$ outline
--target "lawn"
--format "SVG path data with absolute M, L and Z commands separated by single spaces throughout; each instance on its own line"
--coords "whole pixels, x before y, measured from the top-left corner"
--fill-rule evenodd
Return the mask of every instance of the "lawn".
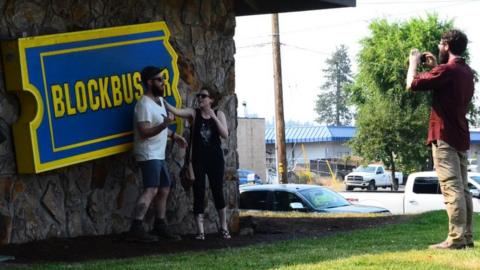
M 477 248 L 473 249 L 454 251 L 446 251 L 428 250 L 427 245 L 441 241 L 446 236 L 447 224 L 447 218 L 444 210 L 420 215 L 411 219 L 406 223 L 384 226 L 374 229 L 358 230 L 326 237 L 294 240 L 265 244 L 233 249 L 211 250 L 200 252 L 191 252 L 168 255 L 154 256 L 70 264 L 57 264 L 33 265 L 26 267 L 19 267 L 13 269 L 192 269 L 196 270 L 205 269 L 253 269 L 257 270 L 270 269 L 396 269 L 430 269 L 435 270 L 446 269 L 480 269 L 480 243 L 477 236 L 480 230 L 475 231 Z M 476 225 L 480 222 L 480 215 L 475 214 Z

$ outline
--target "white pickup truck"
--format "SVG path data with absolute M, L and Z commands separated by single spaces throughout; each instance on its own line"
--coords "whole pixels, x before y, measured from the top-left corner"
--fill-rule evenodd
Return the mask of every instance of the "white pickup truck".
M 379 187 L 386 188 L 390 188 L 393 190 L 393 186 L 392 179 L 390 171 L 386 171 L 382 165 L 372 164 L 366 166 L 361 166 L 357 167 L 354 171 L 350 173 L 345 176 L 345 182 L 346 190 L 350 191 L 357 187 L 363 189 L 367 189 L 371 191 L 375 190 Z M 402 183 L 403 176 L 401 172 L 395 172 L 395 178 L 397 179 L 398 183 Z
M 444 201 L 440 189 L 437 176 L 433 170 L 426 172 L 419 172 L 410 174 L 406 183 L 404 193 L 385 193 L 381 192 L 371 193 L 372 192 L 341 193 L 347 200 L 355 204 L 369 205 L 387 208 L 393 214 L 412 214 L 425 212 L 429 211 L 445 209 Z M 469 188 L 473 198 L 473 206 L 474 212 L 480 212 L 480 173 L 474 173 L 468 172 Z

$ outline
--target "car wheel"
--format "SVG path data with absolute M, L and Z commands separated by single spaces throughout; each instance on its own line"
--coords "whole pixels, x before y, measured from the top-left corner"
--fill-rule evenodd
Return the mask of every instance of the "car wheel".
M 352 191 L 354 188 L 351 186 L 346 186 L 346 190 L 348 191 Z
M 377 189 L 375 185 L 375 183 L 372 179 L 372 181 L 370 181 L 368 186 L 367 189 L 367 190 L 372 191 L 376 190 Z

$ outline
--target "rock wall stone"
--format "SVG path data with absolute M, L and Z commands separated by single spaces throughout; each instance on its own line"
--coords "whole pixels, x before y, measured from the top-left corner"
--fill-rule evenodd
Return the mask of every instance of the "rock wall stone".
M 197 92 L 202 85 L 209 84 L 219 89 L 223 97 L 219 106 L 227 117 L 230 136 L 223 144 L 226 162 L 225 189 L 230 226 L 233 230 L 238 229 L 238 186 L 236 174 L 238 163 L 236 148 L 236 115 L 237 101 L 234 91 L 234 42 L 235 16 L 233 10 L 233 0 L 160 0 L 156 1 L 136 0 L 115 1 L 105 0 L 28 0 L 0 1 L 0 39 L 8 39 L 132 24 L 165 20 L 171 32 L 171 42 L 179 57 L 180 80 L 179 87 L 185 106 L 192 106 Z M 0 76 L 0 244 L 25 242 L 56 237 L 69 237 L 121 233 L 128 230 L 135 202 L 141 191 L 141 175 L 130 152 L 116 155 L 35 175 L 17 174 L 11 126 L 19 117 L 21 110 L 17 97 L 5 91 L 4 76 Z M 176 232 L 183 234 L 194 233 L 192 194 L 184 191 L 179 184 L 172 191 L 168 203 L 167 218 Z M 174 179 L 178 182 L 179 168 L 175 161 L 182 161 L 185 151 L 169 143 L 167 161 Z M 206 211 L 206 232 L 213 232 L 217 230 L 218 217 L 209 193 Z M 149 211 L 146 220 L 151 227 L 153 220 L 153 211 Z

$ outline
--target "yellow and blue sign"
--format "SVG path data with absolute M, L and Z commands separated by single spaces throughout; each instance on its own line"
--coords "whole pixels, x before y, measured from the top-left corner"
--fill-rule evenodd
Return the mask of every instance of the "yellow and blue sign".
M 177 88 L 179 76 L 176 54 L 169 42 L 170 33 L 164 21 L 144 24 L 34 37 L 22 38 L 12 41 L 2 42 L 2 48 L 6 87 L 18 95 L 21 105 L 20 118 L 13 126 L 18 172 L 23 173 L 37 173 L 130 150 L 132 146 L 133 136 L 133 110 L 136 102 L 142 95 L 144 91 L 139 72 L 146 66 L 152 65 L 166 68 L 165 73 L 167 79 L 166 100 L 177 107 L 181 107 L 181 99 Z M 180 122 L 176 122 L 171 128 L 181 128 Z

